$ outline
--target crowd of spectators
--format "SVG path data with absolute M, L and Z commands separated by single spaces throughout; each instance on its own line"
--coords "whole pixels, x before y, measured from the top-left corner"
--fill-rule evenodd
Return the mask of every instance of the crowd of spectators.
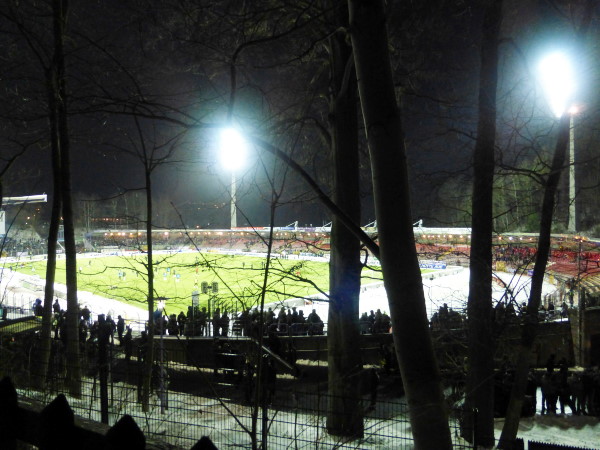
M 443 305 L 439 307 L 438 311 L 433 314 L 431 318 L 430 323 L 431 328 L 435 330 L 446 329 L 458 329 L 463 327 L 464 323 L 464 315 L 458 311 L 454 310 L 447 305 L 447 303 L 443 303 Z
M 2 256 L 17 257 L 24 255 L 30 256 L 35 255 L 47 254 L 47 241 L 37 238 L 30 238 L 24 239 L 20 238 L 16 239 L 7 237 L 2 244 Z
M 233 336 L 240 336 L 259 337 L 261 323 L 259 310 L 255 308 L 248 308 L 239 313 L 228 313 L 217 308 L 210 315 L 206 307 L 199 308 L 190 306 L 186 315 L 182 310 L 178 315 L 172 314 L 167 317 L 157 310 L 155 314 L 155 333 L 176 336 L 222 337 Z M 262 324 L 263 334 L 266 336 L 272 333 L 280 336 L 321 335 L 325 334 L 325 324 L 314 308 L 306 317 L 303 310 L 294 306 L 290 308 L 281 307 L 276 314 L 270 306 L 264 313 Z M 391 333 L 391 318 L 387 313 L 377 309 L 376 311 L 364 312 L 359 319 L 360 330 L 361 334 L 372 334 Z
M 364 312 L 360 315 L 359 322 L 360 330 L 361 334 L 374 334 L 391 333 L 391 317 L 385 312 L 382 313 L 380 309 L 377 309 L 376 312 L 370 309 L 370 313 Z
M 158 231 L 153 234 L 153 246 L 157 249 L 173 250 L 183 248 L 197 248 L 203 250 L 215 250 L 249 252 L 267 252 L 267 243 L 263 238 L 248 232 L 241 234 L 229 232 L 209 232 Z M 93 234 L 88 237 L 90 246 L 98 252 L 102 249 L 113 248 L 117 251 L 138 251 L 146 246 L 145 233 L 120 231 Z M 289 238 L 275 237 L 272 246 L 274 253 L 300 254 L 304 252 L 317 255 L 323 255 L 327 248 L 323 236 L 302 237 L 291 234 Z
M 598 367 L 587 367 L 583 369 L 570 369 L 565 358 L 556 361 L 556 357 L 553 353 L 548 359 L 543 370 L 532 369 L 529 373 L 527 381 L 524 404 L 522 410 L 524 415 L 532 417 L 538 410 L 537 393 L 538 387 L 541 392 L 541 404 L 539 409 L 542 415 L 551 415 L 562 414 L 600 416 L 600 371 Z M 494 380 L 495 386 L 495 417 L 503 417 L 506 413 L 516 370 L 509 364 L 505 364 L 496 371 Z
M 79 307 L 78 322 L 78 336 L 81 349 L 89 354 L 93 354 L 97 349 L 98 345 L 103 339 L 107 339 L 110 344 L 116 344 L 123 348 L 127 360 L 132 356 L 133 350 L 133 331 L 122 316 L 118 315 L 116 320 L 110 315 L 100 314 L 94 319 L 93 314 L 87 306 Z M 59 301 L 57 298 L 52 305 L 52 322 L 51 335 L 54 341 L 65 346 L 67 337 L 67 315 L 65 310 L 61 308 Z M 33 302 L 32 309 L 35 316 L 43 316 L 44 308 L 42 300 L 38 298 Z
M 430 323 L 431 329 L 438 330 L 459 329 L 464 327 L 466 323 L 466 315 L 462 312 L 454 310 L 445 303 L 432 315 Z M 517 322 L 519 317 L 522 317 L 527 311 L 527 304 L 523 302 L 519 304 L 513 300 L 506 301 L 502 300 L 496 304 L 493 310 L 493 319 L 496 324 L 508 324 L 512 322 Z M 568 318 L 569 306 L 564 302 L 557 308 L 550 299 L 546 299 L 548 306 L 540 305 L 538 312 L 538 317 L 541 322 L 559 320 Z

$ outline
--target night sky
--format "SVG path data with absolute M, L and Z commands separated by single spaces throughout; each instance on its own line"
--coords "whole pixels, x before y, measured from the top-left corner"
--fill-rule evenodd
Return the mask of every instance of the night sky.
M 155 158 L 169 157 L 152 174 L 156 203 L 180 214 L 186 227 L 228 228 L 230 175 L 218 164 L 216 128 L 195 128 L 198 123 L 220 124 L 227 122 L 228 106 L 233 106 L 233 119 L 242 131 L 261 137 L 291 154 L 329 191 L 331 177 L 327 146 L 321 131 L 327 127 L 328 104 L 327 55 L 324 45 L 329 26 L 314 10 L 300 14 L 292 8 L 266 12 L 249 6 L 243 18 L 234 1 L 203 6 L 203 2 L 150 2 L 143 8 L 117 1 L 72 3 L 66 40 L 73 189 L 77 199 L 106 199 L 143 187 L 144 171 L 139 155 L 143 148 Z M 390 11 L 389 29 L 398 86 L 404 94 L 402 104 L 413 196 L 413 219 L 423 218 L 428 226 L 469 221 L 468 215 L 449 204 L 448 193 L 462 190 L 470 181 L 470 162 L 476 127 L 476 103 L 481 13 L 467 2 L 439 2 L 423 7 L 403 4 Z M 52 194 L 48 137 L 47 102 L 44 75 L 52 54 L 52 34 L 48 5 L 21 2 L 19 8 L 11 8 L 12 2 L 2 1 L 4 14 L 0 18 L 2 68 L 0 117 L 2 158 L 6 160 L 25 146 L 27 150 L 2 176 L 4 195 Z M 508 1 L 503 34 L 513 39 L 513 45 L 503 45 L 500 68 L 498 145 L 503 163 L 517 164 L 524 148 L 552 128 L 552 120 L 540 106 L 540 94 L 532 92 L 532 77 L 525 70 L 544 49 L 565 41 L 564 48 L 574 48 L 572 25 L 582 19 L 575 14 L 565 15 L 562 3 Z M 237 176 L 239 210 L 238 225 L 267 226 L 273 191 L 281 194 L 274 224 L 280 227 L 298 219 L 300 225 L 320 226 L 332 219 L 298 177 L 258 149 L 251 149 L 251 156 Z M 590 44 L 576 54 L 583 92 L 578 93 L 588 105 L 579 134 L 589 148 L 596 135 L 598 70 L 596 66 L 598 49 Z M 367 149 L 363 147 L 363 225 L 375 219 L 371 203 Z M 235 54 L 236 94 L 232 104 L 230 66 Z M 588 43 L 598 42 L 598 18 L 592 21 Z M 532 117 L 516 117 L 535 108 L 541 119 L 534 127 Z

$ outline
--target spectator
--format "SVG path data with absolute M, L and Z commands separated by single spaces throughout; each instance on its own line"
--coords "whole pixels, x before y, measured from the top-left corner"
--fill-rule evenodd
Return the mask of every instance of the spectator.
M 226 310 L 225 309 L 219 321 L 220 323 L 221 332 L 221 336 L 227 336 L 228 334 L 229 327 L 230 323 L 229 324 L 230 320 Z
M 179 333 L 180 337 L 184 335 L 185 327 L 187 321 L 187 317 L 183 311 L 180 311 L 179 315 L 177 317 L 177 321 Z
M 198 325 L 196 332 L 198 335 L 203 336 L 207 335 L 207 323 L 209 316 L 206 307 L 202 307 L 201 311 L 198 313 L 198 317 L 197 321 Z
M 116 326 L 120 345 L 123 345 L 123 335 L 125 328 L 125 321 L 120 314 L 119 316 L 118 314 L 118 318 Z
M 552 320 L 554 317 L 555 307 L 553 302 L 551 300 L 548 305 L 548 310 L 547 308 L 548 316 L 549 320 Z
M 271 310 L 273 309 L 269 307 L 267 312 L 266 313 L 266 318 L 265 323 L 267 326 L 270 325 L 275 322 L 275 313 Z
M 125 360 L 129 362 L 132 355 L 133 348 L 132 331 L 131 327 L 127 326 L 125 334 L 123 340 L 124 344 L 125 356 Z
M 561 306 L 561 318 L 567 318 L 568 316 L 568 307 L 566 302 L 563 302 Z
M 81 316 L 89 325 L 91 317 L 91 312 L 87 306 L 87 304 L 81 311 Z
M 111 315 L 109 313 L 106 317 L 106 322 L 110 329 L 110 335 L 111 341 L 113 340 L 115 331 L 116 331 L 116 324 Z
M 171 314 L 168 319 L 167 326 L 168 335 L 175 336 L 179 334 L 179 329 L 177 321 L 177 317 L 175 314 Z
M 278 321 L 278 331 L 281 332 L 286 332 L 287 330 L 287 325 L 288 321 L 286 313 L 285 308 L 281 308 L 278 314 L 277 323 Z
M 304 324 L 306 321 L 306 319 L 304 315 L 304 311 L 302 310 L 301 310 L 298 312 L 297 323 L 302 324 Z
M 379 308 L 376 312 L 375 314 L 375 318 L 373 326 L 373 333 L 377 334 L 378 333 L 382 333 L 383 331 L 383 316 Z
M 307 320 L 309 327 L 308 331 L 309 335 L 323 334 L 323 327 L 324 325 L 321 319 L 314 308 L 311 313 L 308 315 Z
M 37 316 L 41 316 L 43 315 L 43 311 L 42 300 L 39 298 L 37 298 L 34 303 L 33 306 L 34 315 Z
M 389 333 L 391 328 L 391 319 L 389 315 L 385 312 L 382 315 L 382 328 L 381 332 L 384 333 Z
M 367 334 L 371 333 L 371 323 L 367 314 L 367 312 L 363 312 L 359 320 L 359 322 L 360 330 L 361 334 Z
M 368 317 L 371 324 L 371 330 L 373 330 L 373 326 L 375 321 L 375 314 L 373 310 L 370 310 L 370 313 Z
M 216 308 L 213 314 L 212 320 L 213 330 L 213 336 L 217 337 L 220 336 L 221 317 L 220 308 Z
M 298 318 L 298 314 L 297 309 L 294 305 L 292 308 L 291 318 L 289 315 L 288 318 L 288 323 L 289 325 L 297 323 L 299 323 Z

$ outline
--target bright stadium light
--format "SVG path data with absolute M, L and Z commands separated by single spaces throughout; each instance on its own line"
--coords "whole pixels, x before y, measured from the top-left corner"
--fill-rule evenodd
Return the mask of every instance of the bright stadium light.
M 561 117 L 572 105 L 572 101 L 575 91 L 575 80 L 573 68 L 570 60 L 564 53 L 558 52 L 554 52 L 545 57 L 541 62 L 539 67 L 541 83 L 546 94 L 549 105 L 552 111 L 557 117 Z
M 567 231 L 574 233 L 577 229 L 576 218 L 576 205 L 575 154 L 574 117 L 578 109 L 574 104 L 574 97 L 576 89 L 575 74 L 569 57 L 561 52 L 554 52 L 545 57 L 541 62 L 539 67 L 541 83 L 546 93 L 549 105 L 553 112 L 558 118 L 562 117 L 565 113 L 569 114 L 569 208 Z
M 245 162 L 246 152 L 246 143 L 241 134 L 234 128 L 226 128 L 221 130 L 220 139 L 220 156 L 222 164 L 226 169 L 231 171 L 231 192 L 230 215 L 230 229 L 237 228 L 236 205 L 236 183 L 235 172 L 241 168 Z
M 221 130 L 220 139 L 220 156 L 222 165 L 228 170 L 234 171 L 240 169 L 244 164 L 246 156 L 246 142 L 236 128 L 226 128 Z

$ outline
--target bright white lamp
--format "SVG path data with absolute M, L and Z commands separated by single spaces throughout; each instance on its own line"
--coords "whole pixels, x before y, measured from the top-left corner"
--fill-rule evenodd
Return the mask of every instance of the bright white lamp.
M 244 164 L 246 156 L 246 143 L 241 134 L 234 128 L 226 128 L 221 130 L 220 139 L 220 156 L 222 165 L 227 169 L 231 171 L 231 202 L 230 206 L 231 228 L 237 227 L 236 208 L 236 184 L 235 171 L 240 169 Z
M 220 140 L 220 156 L 222 165 L 228 170 L 232 170 L 232 171 L 240 169 L 244 164 L 246 156 L 246 142 L 236 128 L 227 128 L 222 130 L 221 129 Z
M 569 212 L 567 228 L 569 232 L 576 232 L 576 209 L 575 186 L 575 161 L 574 138 L 574 116 L 578 110 L 573 104 L 573 100 L 576 89 L 575 78 L 575 74 L 570 59 L 563 52 L 554 52 L 545 57 L 540 64 L 540 68 L 541 81 L 551 108 L 556 117 L 562 117 L 565 112 L 570 115 L 569 131 Z
M 543 59 L 540 64 L 540 72 L 542 85 L 546 94 L 549 104 L 553 112 L 557 117 L 561 117 L 572 105 L 572 101 L 575 90 L 575 79 L 572 65 L 568 57 L 564 53 L 558 52 L 550 54 Z

